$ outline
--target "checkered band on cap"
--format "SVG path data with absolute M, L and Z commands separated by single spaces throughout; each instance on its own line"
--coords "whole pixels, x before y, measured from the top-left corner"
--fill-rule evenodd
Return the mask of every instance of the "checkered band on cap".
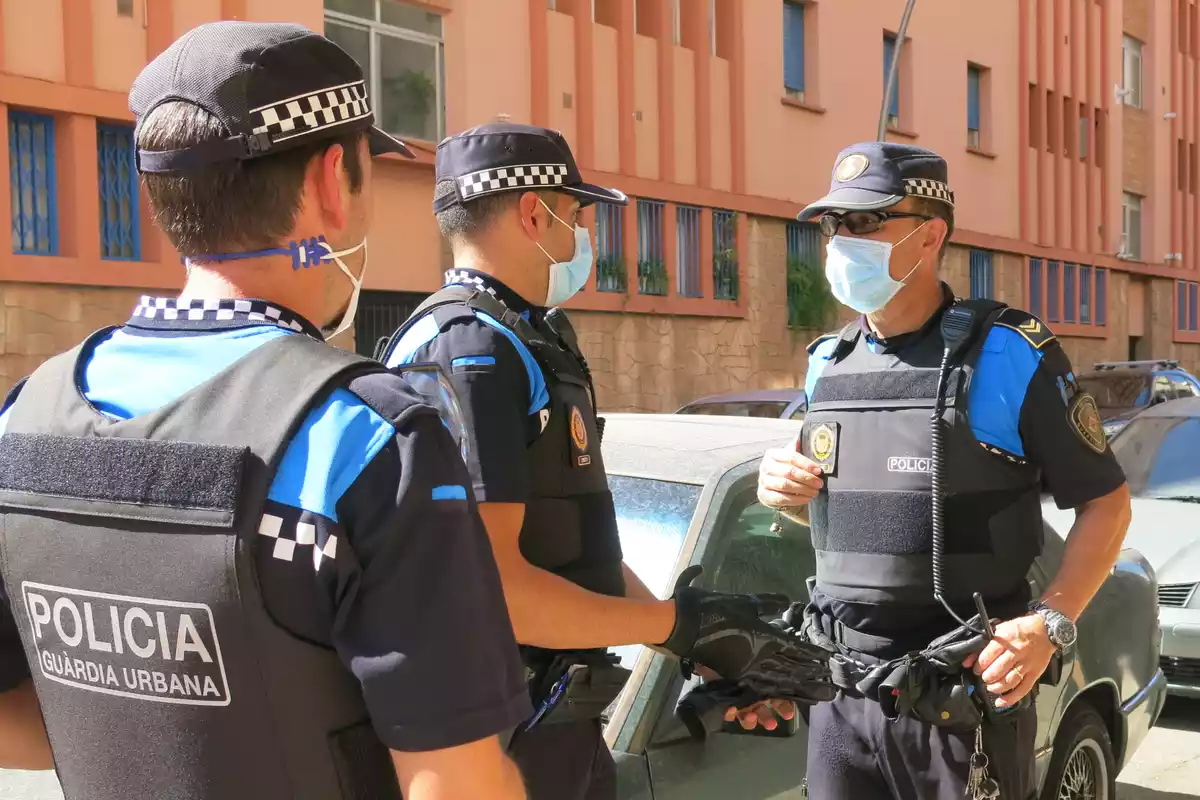
M 462 201 L 493 193 L 518 189 L 534 189 L 561 186 L 565 184 L 568 168 L 566 164 L 537 164 L 487 169 L 475 172 L 458 178 L 459 193 Z
M 929 179 L 904 179 L 906 194 L 910 196 L 922 197 L 941 201 L 953 207 L 954 203 L 954 194 L 947 184 L 940 181 Z
M 218 320 L 223 321 L 242 319 L 252 322 L 271 323 L 283 328 L 297 332 L 304 332 L 304 326 L 293 314 L 260 300 L 234 299 L 196 299 L 184 301 L 167 298 L 143 296 L 133 312 L 133 316 L 149 319 L 184 320 Z
M 251 110 L 254 124 L 253 134 L 268 134 L 272 142 L 279 142 L 364 118 L 372 114 L 364 81 L 330 87 L 309 94 L 301 95 Z

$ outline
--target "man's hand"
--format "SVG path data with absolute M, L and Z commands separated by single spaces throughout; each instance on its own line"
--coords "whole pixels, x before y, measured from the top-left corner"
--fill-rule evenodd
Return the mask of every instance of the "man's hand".
M 732 706 L 727 710 L 724 717 L 726 722 L 737 720 L 743 729 L 749 731 L 760 725 L 768 731 L 774 731 L 778 726 L 778 720 L 791 720 L 797 713 L 796 705 L 792 702 L 787 700 L 766 700 L 754 704 L 742 710 Z
M 805 505 L 815 497 L 824 484 L 820 476 L 823 470 L 817 464 L 799 452 L 800 442 L 798 437 L 792 447 L 768 450 L 760 464 L 757 496 L 760 503 L 767 507 L 775 509 L 797 508 Z
M 1047 668 L 1056 650 L 1049 637 L 1043 618 L 1036 613 L 1001 623 L 995 627 L 995 636 L 977 657 L 971 656 L 964 661 L 964 667 L 972 668 L 977 675 L 981 675 L 989 692 L 998 695 L 996 707 L 1004 708 L 1017 705 L 1034 687 Z

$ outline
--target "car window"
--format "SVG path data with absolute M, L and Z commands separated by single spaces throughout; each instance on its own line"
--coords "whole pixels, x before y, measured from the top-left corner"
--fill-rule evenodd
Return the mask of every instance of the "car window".
M 776 800 L 800 795 L 799 788 L 804 778 L 807 753 L 807 724 L 799 718 L 793 736 L 769 737 L 722 734 L 711 736 L 703 743 L 691 740 L 672 714 L 681 696 L 695 684 L 675 677 L 664 714 L 658 721 L 648 749 L 655 800 Z M 797 601 L 808 599 L 805 579 L 814 573 L 815 561 L 808 526 L 783 518 L 780 531 L 771 531 L 775 514 L 757 503 L 752 489 L 726 495 L 722 521 L 714 532 L 703 558 L 706 569 L 714 572 L 710 588 L 736 592 L 784 592 Z
M 1200 395 L 1200 390 L 1198 390 L 1194 382 L 1186 375 L 1174 373 L 1171 378 L 1177 397 L 1188 397 Z
M 789 417 L 789 419 L 803 419 L 807 410 L 805 403 L 802 403 L 797 406 Z
M 1174 399 L 1176 396 L 1176 391 L 1169 376 L 1161 374 L 1154 377 L 1153 384 L 1153 394 L 1166 400 Z
M 684 414 L 694 414 L 770 418 L 777 419 L 781 417 L 790 403 L 775 401 L 756 401 L 747 402 L 702 403 L 686 406 L 678 412 Z
M 1091 395 L 1101 409 L 1126 409 L 1148 404 L 1150 384 L 1147 374 L 1122 374 L 1113 372 L 1080 376 L 1077 381 L 1081 389 Z
M 609 484 L 614 500 L 619 535 L 624 561 L 645 585 L 660 598 L 670 595 L 669 583 L 698 503 L 701 486 L 617 475 L 609 475 Z M 631 668 L 643 648 L 639 645 L 611 648 L 622 660 L 624 666 Z
M 1133 419 L 1112 443 L 1112 451 L 1125 473 L 1132 495 L 1142 497 L 1200 500 L 1200 459 L 1195 458 L 1200 449 L 1200 418 L 1140 416 Z

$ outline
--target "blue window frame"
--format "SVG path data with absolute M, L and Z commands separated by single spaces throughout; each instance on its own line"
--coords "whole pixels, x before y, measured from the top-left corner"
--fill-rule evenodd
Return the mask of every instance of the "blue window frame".
M 623 233 L 623 208 L 615 205 L 601 202 L 595 204 L 597 236 L 597 291 L 624 293 L 627 283 Z
M 1177 281 L 1177 305 L 1176 324 L 1178 330 L 1186 330 L 1187 326 L 1188 308 L 1187 283 L 1182 281 Z
M 896 37 L 892 34 L 884 33 L 883 85 L 886 92 L 888 77 L 895 51 Z M 888 114 L 898 120 L 899 114 L 900 74 L 898 69 L 896 84 L 893 89 L 888 108 Z
M 666 296 L 668 288 L 668 277 L 665 261 L 663 235 L 663 215 L 665 206 L 662 202 L 640 199 L 637 206 L 638 224 L 638 267 L 639 293 L 644 294 Z
M 1077 299 L 1076 288 L 1076 273 L 1077 265 L 1072 263 L 1065 263 L 1064 268 L 1063 307 L 1063 321 L 1067 323 L 1074 323 L 1076 319 L 1076 303 Z
M 739 287 L 736 221 L 736 212 L 722 210 L 713 210 L 713 260 L 714 298 L 720 300 L 737 300 Z
M 687 297 L 701 297 L 702 292 L 700 265 L 701 233 L 701 208 L 686 206 L 677 206 L 677 277 L 679 295 Z
M 1043 263 L 1042 259 L 1030 258 L 1029 263 L 1029 310 L 1034 316 L 1043 317 Z
M 55 139 L 54 120 L 51 116 L 14 111 L 9 111 L 10 179 L 13 253 L 56 255 L 58 246 L 55 161 Z
M 805 7 L 801 2 L 783 2 L 784 87 L 787 92 L 803 94 L 805 87 Z
M 1106 318 L 1107 302 L 1106 287 L 1107 269 L 1098 267 L 1095 270 L 1095 307 L 1094 311 L 1095 323 L 1098 327 L 1106 325 Z
M 970 298 L 979 298 L 990 299 L 994 297 L 994 285 L 993 254 L 989 251 L 971 249 L 969 258 L 970 268 Z
M 133 125 L 99 124 L 97 128 L 97 141 L 101 228 L 101 254 L 104 259 L 140 260 L 140 237 L 138 180 L 134 162 L 134 150 Z
M 1046 319 L 1051 322 L 1061 322 L 1059 313 L 1061 288 L 1060 277 L 1060 261 L 1049 261 L 1047 267 L 1047 314 Z
M 967 125 L 968 131 L 976 136 L 973 146 L 979 147 L 978 136 L 981 128 L 980 99 L 981 69 L 974 66 L 968 66 L 968 84 Z
M 1198 318 L 1200 315 L 1200 284 L 1193 282 L 1189 284 L 1189 303 L 1188 330 L 1192 332 L 1196 332 L 1200 326 Z
M 1091 297 L 1092 279 L 1092 267 L 1088 266 L 1080 265 L 1079 270 L 1079 281 L 1080 285 L 1079 302 L 1079 321 L 1083 324 L 1091 324 L 1092 320 L 1092 301 Z

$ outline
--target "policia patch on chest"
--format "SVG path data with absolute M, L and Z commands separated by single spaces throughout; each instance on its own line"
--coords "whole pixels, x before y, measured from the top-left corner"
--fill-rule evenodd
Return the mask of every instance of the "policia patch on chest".
M 592 458 L 588 451 L 589 441 L 588 430 L 581 411 L 578 407 L 572 407 L 569 420 L 569 430 L 572 447 L 572 456 L 574 465 L 580 467 L 591 466 Z
M 1100 415 L 1094 398 L 1085 392 L 1079 392 L 1071 400 L 1067 408 L 1068 418 L 1072 428 L 1080 439 L 1089 447 L 1098 453 L 1106 452 L 1107 443 Z
M 808 433 L 808 444 L 809 456 L 826 474 L 831 475 L 836 471 L 839 425 L 835 422 L 822 422 L 814 425 Z

